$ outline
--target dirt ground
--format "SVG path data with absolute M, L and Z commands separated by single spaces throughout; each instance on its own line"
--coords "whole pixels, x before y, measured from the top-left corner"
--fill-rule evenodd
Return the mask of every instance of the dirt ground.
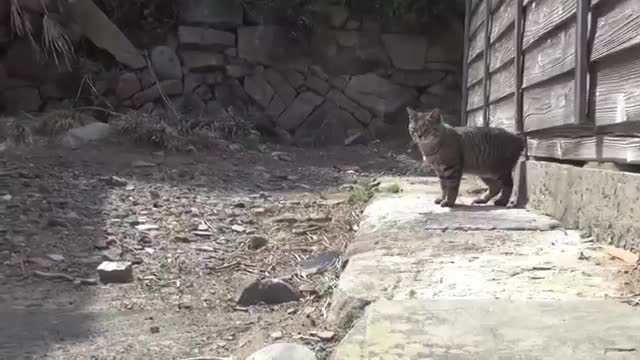
M 264 346 L 277 341 L 301 342 L 325 358 L 343 334 L 326 326 L 325 317 L 330 295 L 340 269 L 339 257 L 328 270 L 309 276 L 302 273 L 303 261 L 316 255 L 341 253 L 357 228 L 364 202 L 352 199 L 354 185 L 367 185 L 376 175 L 416 173 L 416 165 L 402 147 L 376 145 L 314 150 L 264 146 L 259 150 L 246 150 L 235 144 L 214 153 L 172 154 L 120 144 L 100 144 L 74 150 L 52 147 L 0 153 L 0 324 L 0 358 L 5 359 L 189 359 L 242 359 Z M 303 292 L 303 300 L 277 305 L 239 306 L 236 301 L 241 290 L 254 278 L 281 277 Z M 96 284 L 98 264 L 104 260 L 132 260 L 135 280 L 127 284 Z

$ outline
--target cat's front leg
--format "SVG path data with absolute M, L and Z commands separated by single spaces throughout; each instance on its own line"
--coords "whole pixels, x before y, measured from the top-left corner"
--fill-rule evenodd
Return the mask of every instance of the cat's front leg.
M 435 205 L 436 204 L 441 204 L 444 200 L 445 202 L 447 197 L 446 186 L 443 178 L 440 177 L 439 180 L 441 191 L 441 195 L 434 200 Z
M 440 203 L 440 207 L 452 207 L 454 206 L 458 196 L 462 175 L 461 171 L 456 171 L 451 173 L 447 176 L 441 178 L 441 184 L 444 188 L 443 191 L 447 194 Z

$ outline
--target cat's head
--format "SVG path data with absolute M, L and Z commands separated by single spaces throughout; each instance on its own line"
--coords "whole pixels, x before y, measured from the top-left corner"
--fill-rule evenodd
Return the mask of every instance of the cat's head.
M 444 122 L 442 113 L 440 109 L 436 108 L 428 112 L 422 112 L 407 108 L 409 120 L 408 130 L 411 137 L 414 141 L 423 140 L 433 137 L 437 137 L 443 129 Z

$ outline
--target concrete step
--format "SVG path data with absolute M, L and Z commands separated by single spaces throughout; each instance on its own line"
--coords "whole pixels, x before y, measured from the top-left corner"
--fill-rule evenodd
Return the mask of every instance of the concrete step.
M 333 355 L 333 360 L 389 360 L 393 359 L 414 360 L 472 360 L 524 359 L 531 360 L 565 360 L 640 359 L 640 315 L 636 310 L 614 301 L 602 300 L 546 301 L 460 300 L 405 300 L 395 301 L 381 300 L 371 305 Z
M 563 230 L 555 219 L 520 209 L 508 209 L 489 206 L 470 206 L 473 197 L 465 195 L 475 188 L 472 182 L 463 182 L 461 205 L 452 209 L 439 207 L 432 202 L 441 190 L 434 179 L 383 178 L 383 183 L 396 182 L 403 191 L 397 194 L 377 194 L 365 211 L 358 233 L 347 250 L 348 263 L 334 292 L 328 319 L 339 327 L 355 326 L 336 351 L 336 359 L 606 359 L 612 356 L 628 356 L 631 352 L 613 351 L 604 358 L 604 348 L 640 347 L 640 343 L 620 345 L 616 340 L 627 340 L 622 334 L 630 329 L 624 319 L 637 326 L 640 315 L 627 306 L 606 298 L 622 296 L 623 291 L 618 273 L 620 263 L 615 263 L 594 244 L 581 238 L 577 232 Z M 364 317 L 354 322 L 367 308 Z M 588 352 L 593 357 L 581 357 Z M 607 323 L 609 316 L 616 321 Z M 557 336 L 564 331 L 572 333 Z

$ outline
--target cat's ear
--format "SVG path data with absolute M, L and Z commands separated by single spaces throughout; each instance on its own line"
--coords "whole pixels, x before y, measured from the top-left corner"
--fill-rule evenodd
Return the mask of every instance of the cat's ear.
M 432 110 L 430 114 L 430 118 L 437 122 L 442 123 L 444 122 L 442 111 L 441 112 L 440 108 L 436 108 Z
M 409 107 L 406 107 L 407 115 L 408 113 L 409 118 L 411 118 L 415 117 L 416 113 L 416 111 Z

